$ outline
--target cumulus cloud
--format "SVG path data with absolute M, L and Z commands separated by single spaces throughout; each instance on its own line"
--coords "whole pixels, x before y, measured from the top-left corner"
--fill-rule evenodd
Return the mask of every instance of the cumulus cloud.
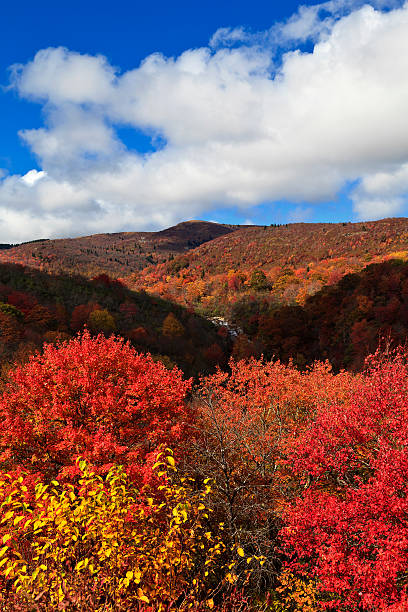
M 159 228 L 187 218 L 196 218 L 218 206 L 237 206 L 244 211 L 260 203 L 285 200 L 309 206 L 334 198 L 347 181 L 357 184 L 351 194 L 357 218 L 375 218 L 404 211 L 408 189 L 408 4 L 398 6 L 378 0 L 374 5 L 335 0 L 302 8 L 285 23 L 276 24 L 263 33 L 250 33 L 241 28 L 217 30 L 208 47 L 187 50 L 175 59 L 153 53 L 132 70 L 122 73 L 103 57 L 80 54 L 63 48 L 42 49 L 29 63 L 12 67 L 12 86 L 19 95 L 43 106 L 44 126 L 20 132 L 22 139 L 37 157 L 40 171 L 32 170 L 25 175 L 0 176 L 0 241 L 14 241 L 47 236 L 75 235 L 93 232 Z M 164 144 L 147 154 L 127 148 L 119 136 L 122 127 L 143 131 Z M 297 45 L 312 40 L 312 51 L 302 51 Z

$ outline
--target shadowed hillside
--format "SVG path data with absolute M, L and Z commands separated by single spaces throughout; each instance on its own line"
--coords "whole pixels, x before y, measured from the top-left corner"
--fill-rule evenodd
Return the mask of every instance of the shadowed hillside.
M 263 300 L 242 302 L 237 305 L 233 314 L 233 321 L 242 328 L 244 333 L 234 348 L 237 357 L 263 353 L 267 358 L 276 357 L 286 362 L 293 359 L 301 368 L 317 359 L 328 359 L 335 369 L 347 368 L 357 371 L 362 369 L 365 357 L 376 350 L 380 342 L 405 344 L 408 337 L 408 263 L 398 260 L 369 265 L 363 271 L 344 276 L 335 286 L 326 287 L 307 299 L 304 306 L 288 305 L 281 307 L 272 307 Z
M 80 276 L 52 275 L 16 264 L 0 264 L 0 359 L 3 366 L 14 360 L 25 360 L 27 356 L 42 346 L 43 341 L 53 342 L 68 339 L 86 326 L 94 333 L 118 334 L 130 340 L 138 350 L 151 352 L 170 367 L 174 364 L 179 365 L 187 375 L 195 375 L 200 372 L 211 370 L 217 363 L 224 364 L 228 353 L 227 341 L 209 321 L 177 305 L 142 292 L 134 292 L 104 274 L 91 281 Z

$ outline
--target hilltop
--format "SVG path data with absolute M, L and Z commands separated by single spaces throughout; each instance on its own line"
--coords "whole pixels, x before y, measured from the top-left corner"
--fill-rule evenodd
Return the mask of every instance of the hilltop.
M 127 232 L 98 234 L 75 238 L 37 240 L 17 245 L 1 245 L 0 263 L 17 263 L 53 273 L 74 273 L 91 278 L 101 273 L 106 273 L 115 278 L 126 275 L 150 265 L 164 262 L 206 242 L 235 231 L 239 226 L 220 224 L 204 221 L 188 221 L 158 232 Z

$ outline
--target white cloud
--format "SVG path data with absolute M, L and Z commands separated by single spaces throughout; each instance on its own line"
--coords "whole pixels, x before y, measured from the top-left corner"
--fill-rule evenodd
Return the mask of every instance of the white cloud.
M 28 64 L 13 67 L 12 86 L 22 96 L 42 104 L 45 118 L 43 128 L 22 131 L 21 136 L 37 157 L 41 170 L 18 176 L 0 176 L 0 241 L 13 241 L 48 236 L 76 235 L 101 231 L 159 228 L 186 218 L 196 218 L 218 206 L 239 206 L 242 211 L 262 202 L 280 200 L 311 204 L 333 199 L 346 182 L 359 181 L 352 194 L 357 217 L 372 218 L 404 212 L 408 190 L 408 4 L 382 12 L 383 2 L 377 2 L 375 7 L 348 1 L 330 1 L 316 7 L 302 7 L 286 23 L 276 24 L 264 33 L 251 34 L 240 28 L 218 30 L 208 48 L 190 49 L 174 59 L 153 53 L 134 69 L 122 74 L 100 56 L 81 55 L 62 48 L 41 50 Z M 121 127 L 145 131 L 165 143 L 159 150 L 146 154 L 126 149 L 116 130 Z M 315 42 L 312 53 L 301 52 L 292 46 L 309 39 Z M 277 66 L 276 47 L 287 44 L 289 49 Z
M 25 65 L 17 64 L 11 67 L 14 81 L 18 84 L 18 90 L 21 95 L 34 100 L 47 101 L 55 104 L 76 103 L 74 104 L 89 103 L 100 104 L 105 102 L 109 97 L 115 78 L 115 70 L 103 56 L 93 56 L 76 53 L 61 47 L 40 50 L 32 61 Z
M 34 169 L 32 169 L 20 178 L 20 180 L 24 183 L 29 186 L 33 186 L 36 182 L 40 180 L 47 175 L 44 171 L 38 171 Z
M 210 47 L 215 49 L 216 48 L 227 46 L 232 46 L 237 43 L 247 42 L 254 39 L 254 35 L 248 32 L 242 26 L 237 28 L 225 27 L 219 28 L 210 39 L 209 44 Z M 264 33 L 262 33 L 262 38 L 264 38 Z
M 362 179 L 359 186 L 355 189 L 354 196 L 355 209 L 358 215 L 367 219 L 372 219 L 400 214 L 403 210 L 407 200 L 408 190 L 408 163 L 398 163 L 392 168 L 387 170 L 383 170 L 365 175 Z

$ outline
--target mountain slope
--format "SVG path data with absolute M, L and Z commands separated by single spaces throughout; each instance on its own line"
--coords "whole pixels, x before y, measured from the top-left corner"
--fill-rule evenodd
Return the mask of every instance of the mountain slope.
M 177 305 L 146 293 L 130 291 L 119 282 L 102 275 L 91 281 L 80 276 L 66 275 L 52 275 L 19 265 L 0 263 L 0 370 L 14 360 L 24 360 L 30 354 L 41 347 L 44 341 L 52 342 L 67 339 L 86 326 L 93 332 L 116 333 L 131 341 L 138 350 L 150 352 L 169 365 L 177 363 L 187 375 L 193 375 L 210 370 L 217 363 L 223 364 L 228 356 L 228 339 L 219 335 L 217 328 L 207 320 Z
M 342 368 L 361 370 L 367 355 L 374 352 L 382 340 L 386 343 L 406 344 L 408 336 L 408 263 L 396 259 L 370 265 L 360 272 L 346 275 L 334 286 L 326 287 L 307 299 L 304 306 L 293 305 L 266 309 L 260 304 L 248 305 L 247 311 L 240 310 L 240 323 L 251 339 L 252 350 L 257 349 L 268 358 L 275 356 L 286 362 L 293 358 L 296 364 L 302 366 L 317 359 L 328 359 L 337 371 Z
M 0 262 L 18 263 L 53 273 L 69 272 L 91 277 L 101 273 L 106 273 L 113 277 L 124 276 L 135 270 L 139 270 L 153 263 L 162 262 L 201 244 L 234 231 L 239 227 L 202 221 L 188 221 L 158 232 L 125 232 L 110 234 L 98 234 L 84 237 L 50 240 L 38 240 L 0 250 Z
M 370 263 L 377 263 L 390 258 L 408 258 L 408 218 L 397 218 L 365 223 L 344 223 L 292 224 L 284 226 L 250 227 L 238 230 L 227 236 L 222 236 L 187 253 L 177 256 L 173 261 L 152 266 L 125 279 L 130 287 L 141 288 L 176 301 L 185 305 L 197 307 L 207 313 L 227 315 L 232 304 L 246 295 L 254 294 L 258 296 L 263 293 L 266 299 L 278 302 L 303 304 L 307 297 L 327 285 L 335 284 L 346 274 L 361 270 Z

